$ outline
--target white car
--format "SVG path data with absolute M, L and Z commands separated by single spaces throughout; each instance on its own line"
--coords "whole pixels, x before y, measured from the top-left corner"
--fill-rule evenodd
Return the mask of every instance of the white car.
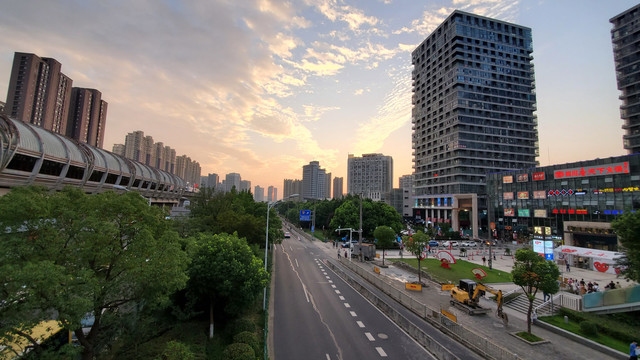
M 466 242 L 462 242 L 461 245 L 463 247 L 475 247 L 477 246 L 476 242 L 472 241 L 464 241 Z
M 458 247 L 459 245 L 458 241 L 447 241 L 442 244 L 445 248 L 452 247 Z

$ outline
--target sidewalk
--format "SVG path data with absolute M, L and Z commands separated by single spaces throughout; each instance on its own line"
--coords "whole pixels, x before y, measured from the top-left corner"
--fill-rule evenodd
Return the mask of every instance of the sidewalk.
M 516 355 L 520 359 L 538 359 L 542 360 L 557 359 L 571 360 L 576 358 L 593 360 L 614 359 L 625 357 L 614 357 L 600 352 L 562 336 L 537 326 L 532 326 L 532 332 L 549 342 L 537 345 L 530 345 L 510 334 L 527 330 L 526 315 L 508 308 L 503 309 L 510 319 L 507 328 L 495 315 L 495 310 L 486 315 L 469 316 L 467 312 L 449 304 L 450 293 L 441 291 L 438 283 L 431 283 L 421 292 L 407 291 L 406 294 L 433 309 L 444 309 L 457 316 L 457 323 L 485 337 L 489 340 L 500 345 Z M 403 287 L 405 282 L 417 281 L 417 275 L 394 266 L 392 262 L 384 262 L 389 268 L 379 268 L 381 275 L 398 282 L 398 286 Z M 615 275 L 604 274 L 582 269 L 572 269 L 569 276 L 579 279 L 583 278 L 587 281 L 596 281 L 604 286 L 605 281 L 615 280 Z M 514 261 L 511 257 L 504 256 L 502 250 L 498 250 L 493 265 L 494 269 L 510 272 Z M 381 258 L 373 262 L 360 262 L 353 258 L 352 262 L 372 272 L 374 267 L 381 265 Z M 323 249 L 329 254 L 335 256 L 336 250 L 331 243 L 324 243 L 314 242 L 318 247 Z M 512 282 L 504 284 L 492 284 L 492 287 L 508 291 L 516 287 Z M 474 252 L 474 256 L 462 259 L 482 265 L 482 251 L 479 256 Z M 385 259 L 401 258 L 399 250 L 387 250 Z M 495 302 L 485 299 L 481 299 L 481 306 L 496 309 Z M 406 251 L 402 253 L 402 258 L 414 258 Z M 453 250 L 453 254 L 457 258 L 459 251 Z M 342 257 L 339 261 L 349 261 Z M 473 278 L 472 273 L 468 278 Z

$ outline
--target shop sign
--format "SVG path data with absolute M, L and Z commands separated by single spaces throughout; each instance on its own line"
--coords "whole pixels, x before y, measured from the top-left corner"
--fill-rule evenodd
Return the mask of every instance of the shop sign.
M 527 191 L 522 191 L 518 192 L 518 199 L 529 199 L 529 192 Z
M 588 214 L 588 213 L 587 209 L 553 209 L 552 212 L 554 214 Z M 606 211 L 605 209 L 605 213 L 606 215 Z
M 546 197 L 547 192 L 543 190 L 539 191 L 534 191 L 533 194 L 533 198 L 536 199 L 545 199 Z
M 612 175 L 625 174 L 630 172 L 629 165 L 627 161 L 622 163 L 617 163 L 605 165 L 601 165 L 586 167 L 573 168 L 561 170 L 554 171 L 554 178 L 557 179 L 586 177 L 606 175 Z
M 528 180 L 528 174 L 521 174 L 517 175 L 517 182 L 527 182 Z
M 545 173 L 543 172 L 539 172 L 537 173 L 533 173 L 532 175 L 533 181 L 538 181 L 545 180 Z
M 503 183 L 513 183 L 513 176 L 503 176 Z
M 515 212 L 513 208 L 505 208 L 504 211 L 504 216 L 515 216 Z
M 514 198 L 514 193 L 512 192 L 504 192 L 503 195 L 503 199 L 506 200 L 513 200 Z

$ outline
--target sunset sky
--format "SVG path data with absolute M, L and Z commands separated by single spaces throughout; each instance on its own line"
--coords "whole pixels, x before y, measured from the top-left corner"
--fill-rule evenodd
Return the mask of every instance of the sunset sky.
M 348 154 L 382 153 L 394 157 L 394 187 L 400 176 L 412 173 L 411 136 L 411 51 L 455 9 L 532 27 L 540 146 L 540 165 L 549 165 L 625 154 L 614 68 L 609 19 L 637 4 L 637 0 L 526 0 L 516 1 L 482 0 L 425 1 L 411 0 L 258 0 L 128 1 L 4 0 L 0 14 L 0 101 L 5 101 L 14 52 L 26 52 L 59 60 L 63 73 L 73 79 L 73 86 L 98 89 L 109 104 L 104 147 L 111 152 L 113 143 L 124 143 L 125 135 L 137 129 L 199 162 L 203 174 L 236 172 L 254 185 L 277 187 L 281 198 L 283 178 L 302 179 L 302 166 L 316 159 L 331 175 L 344 177 L 345 192 Z

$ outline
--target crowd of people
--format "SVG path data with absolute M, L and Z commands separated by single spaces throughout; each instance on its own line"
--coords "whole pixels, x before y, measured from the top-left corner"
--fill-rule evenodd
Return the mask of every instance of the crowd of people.
M 578 280 L 579 279 L 568 278 L 567 284 L 571 292 L 577 294 L 582 295 L 595 292 L 606 290 L 610 290 L 617 289 L 622 287 L 620 282 L 614 283 L 613 279 L 606 285 L 601 289 L 600 285 L 596 282 L 587 281 L 586 283 L 584 279 Z

